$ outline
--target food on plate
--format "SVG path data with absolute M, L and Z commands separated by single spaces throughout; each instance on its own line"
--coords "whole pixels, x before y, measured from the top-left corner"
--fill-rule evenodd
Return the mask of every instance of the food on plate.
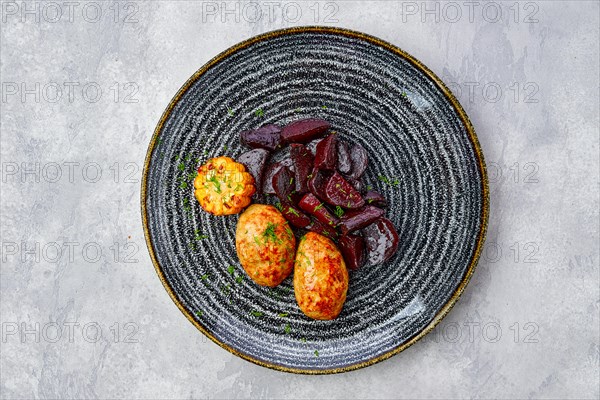
M 255 188 L 262 188 L 263 177 L 264 171 L 270 152 L 267 150 L 258 148 L 248 151 L 244 153 L 238 157 L 238 162 L 242 164 L 246 167 L 248 171 L 253 177 L 255 181 Z
M 331 134 L 318 143 L 316 147 L 316 152 L 314 162 L 314 167 L 323 170 L 327 170 L 331 171 L 335 170 L 337 163 L 337 134 Z
M 314 232 L 308 232 L 300 241 L 294 265 L 294 291 L 297 302 L 304 314 L 311 318 L 321 320 L 332 320 L 339 315 L 345 302 L 349 283 L 348 271 L 342 255 L 332 240 Z
M 337 168 L 339 172 L 343 174 L 347 174 L 351 172 L 352 167 L 350 155 L 348 146 L 346 142 L 339 140 L 337 142 Z
M 379 193 L 375 191 L 367 191 L 363 196 L 363 198 L 367 204 L 382 208 L 388 207 L 387 206 L 387 200 Z
M 360 268 L 365 264 L 366 260 L 365 242 L 361 236 L 353 234 L 347 234 L 340 237 L 339 242 L 339 246 L 347 266 L 350 270 L 356 270 Z
M 351 172 L 348 176 L 353 179 L 357 179 L 361 177 L 366 169 L 368 164 L 368 156 L 366 150 L 361 145 L 357 143 L 352 147 L 350 151 L 351 165 Z
M 250 204 L 251 198 L 255 192 L 254 179 L 250 173 L 246 172 L 244 165 L 239 163 L 228 157 L 222 156 L 208 160 L 205 164 L 198 168 L 198 173 L 194 181 L 195 195 L 196 198 L 204 210 L 215 215 L 226 215 L 237 214 Z
M 294 189 L 294 174 L 288 167 L 284 166 L 276 172 L 272 179 L 272 185 L 275 193 L 282 203 L 290 204 L 293 202 L 291 196 Z
M 321 223 L 332 226 L 336 226 L 339 222 L 337 218 L 331 214 L 325 206 L 316 196 L 311 193 L 306 193 L 299 202 L 298 205 L 302 210 L 316 217 Z
M 329 224 L 322 224 L 318 219 L 313 218 L 310 225 L 306 229 L 312 232 L 314 232 L 322 235 L 332 239 L 337 239 L 338 235 L 339 237 L 337 230 Z
M 252 280 L 260 285 L 274 287 L 278 285 L 293 271 L 296 242 L 295 237 L 287 222 L 280 212 L 274 207 L 269 205 L 253 204 L 240 215 L 236 231 L 236 248 L 238 257 L 242 266 Z
M 307 143 L 312 140 L 326 135 L 327 131 L 331 126 L 327 121 L 320 119 L 303 119 L 291 123 L 282 128 L 281 135 L 282 141 L 289 143 Z
M 325 199 L 329 204 L 349 209 L 356 209 L 364 206 L 365 202 L 359 192 L 336 171 L 328 180 L 325 186 L 325 191 L 324 195 Z
M 308 188 L 307 181 L 312 169 L 314 158 L 311 152 L 305 145 L 294 143 L 290 145 L 290 157 L 292 160 L 294 166 L 295 178 L 295 191 L 300 194 L 308 192 Z
M 345 235 L 351 232 L 364 228 L 383 216 L 384 212 L 382 209 L 369 205 L 357 210 L 349 210 L 341 217 L 339 225 L 341 232 Z
M 260 148 L 272 151 L 275 150 L 281 146 L 281 129 L 279 126 L 272 124 L 268 124 L 254 130 L 250 130 L 241 132 L 240 135 L 241 142 L 251 148 Z
M 323 200 L 325 199 L 325 187 L 329 177 L 331 175 L 327 173 L 316 168 L 313 168 L 312 173 L 309 175 L 308 186 L 310 192 L 319 198 Z
M 271 124 L 240 133 L 240 143 L 251 148 L 239 156 L 237 162 L 226 156 L 214 158 L 199 168 L 194 183 L 196 197 L 204 210 L 216 215 L 238 214 L 251 203 L 252 197 L 277 205 L 252 204 L 240 215 L 236 230 L 236 249 L 241 265 L 253 281 L 260 285 L 276 287 L 294 271 L 294 289 L 299 308 L 310 318 L 328 320 L 336 318 L 342 310 L 348 288 L 348 270 L 358 270 L 367 264 L 374 265 L 384 263 L 392 257 L 398 248 L 399 236 L 391 221 L 384 217 L 387 200 L 382 194 L 365 185 L 363 177 L 368 165 L 367 151 L 362 145 L 346 143 L 338 133 L 330 132 L 331 125 L 323 119 L 303 119 L 281 127 Z M 296 237 L 290 226 L 300 230 L 295 234 L 303 235 L 296 252 Z
M 363 229 L 363 233 L 368 251 L 368 259 L 370 264 L 373 265 L 380 264 L 386 261 L 396 252 L 399 241 L 399 237 L 392 222 L 388 219 L 383 217 L 372 224 Z
M 294 226 L 298 228 L 307 228 L 311 223 L 310 217 L 305 214 L 293 205 L 287 204 L 282 204 L 282 213 L 286 220 Z

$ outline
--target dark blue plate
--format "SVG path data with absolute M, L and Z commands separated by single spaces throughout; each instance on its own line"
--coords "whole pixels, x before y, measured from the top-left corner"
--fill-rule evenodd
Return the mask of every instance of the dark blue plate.
M 149 251 L 158 275 L 177 306 L 196 327 L 222 347 L 243 358 L 263 366 L 296 373 L 336 373 L 368 366 L 398 353 L 428 333 L 439 322 L 458 299 L 473 272 L 483 245 L 488 216 L 488 188 L 483 156 L 473 129 L 462 107 L 443 83 L 419 61 L 392 45 L 365 34 L 336 28 L 300 27 L 267 33 L 250 39 L 224 51 L 195 73 L 174 97 L 161 118 L 148 149 L 142 184 L 142 217 Z M 335 321 L 316 321 L 305 317 L 296 304 L 291 277 L 274 290 L 258 286 L 248 278 L 238 262 L 235 249 L 235 229 L 238 216 L 216 217 L 205 213 L 193 197 L 193 171 L 209 158 L 225 154 L 235 158 L 245 150 L 239 143 L 239 132 L 269 123 L 283 124 L 305 117 L 325 118 L 348 143 L 360 143 L 367 149 L 370 159 L 364 182 L 382 193 L 390 202 L 386 215 L 399 230 L 400 244 L 397 252 L 387 263 L 351 272 L 347 300 L 340 316 Z

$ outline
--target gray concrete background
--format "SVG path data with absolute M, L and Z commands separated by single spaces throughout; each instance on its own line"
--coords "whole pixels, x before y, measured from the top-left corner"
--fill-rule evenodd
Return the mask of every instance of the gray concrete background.
M 202 398 L 599 398 L 599 290 L 598 245 L 599 7 L 596 1 L 551 2 L 541 1 L 503 3 L 355 1 L 192 2 L 188 1 L 11 3 L 2 1 L 1 42 L 1 236 L 2 245 L 0 398 L 66 398 Z M 435 331 L 403 353 L 367 369 L 334 376 L 296 376 L 269 370 L 239 359 L 204 338 L 175 307 L 154 272 L 144 243 L 139 206 L 141 168 L 151 134 L 168 101 L 191 74 L 217 53 L 250 36 L 281 27 L 313 24 L 347 27 L 375 35 L 402 48 L 424 62 L 454 90 L 474 123 L 488 163 L 491 189 L 491 216 L 485 253 L 463 297 Z

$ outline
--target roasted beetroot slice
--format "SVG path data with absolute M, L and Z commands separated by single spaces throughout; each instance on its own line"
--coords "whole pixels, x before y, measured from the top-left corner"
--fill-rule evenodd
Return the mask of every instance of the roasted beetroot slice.
M 334 227 L 338 224 L 339 220 L 331 214 L 325 206 L 316 196 L 311 193 L 306 193 L 299 202 L 298 205 L 302 210 L 314 216 L 322 223 Z
M 250 174 L 252 175 L 255 181 L 255 186 L 257 189 L 262 187 L 262 181 L 263 175 L 268 158 L 270 154 L 268 150 L 262 149 L 254 149 L 244 153 L 239 156 L 237 161 L 245 166 Z
M 348 144 L 340 140 L 337 140 L 337 169 L 340 173 L 344 174 L 348 174 L 351 172 L 352 166 L 349 151 Z
M 307 143 L 312 140 L 325 135 L 330 126 L 330 125 L 327 121 L 320 119 L 305 119 L 290 123 L 282 129 L 281 136 L 284 142 L 289 143 Z
M 355 190 L 353 186 L 349 183 L 336 171 L 328 180 L 325 186 L 325 194 L 324 192 L 325 201 L 334 206 L 338 206 L 350 209 L 357 209 L 362 207 L 365 203 L 359 192 Z
M 363 238 L 357 235 L 350 234 L 341 236 L 338 243 L 347 267 L 352 270 L 358 270 L 365 264 L 366 258 L 365 243 Z
M 286 220 L 294 226 L 298 228 L 304 228 L 308 227 L 311 223 L 311 218 L 295 207 L 291 205 L 287 204 L 282 204 L 282 213 Z
M 331 134 L 324 139 L 320 142 L 318 144 L 316 148 L 316 153 L 314 161 L 314 166 L 319 169 L 332 171 L 336 169 L 337 163 L 337 134 Z
M 315 153 L 316 155 L 316 148 L 319 143 L 323 140 L 325 140 L 322 138 L 317 139 L 313 140 L 306 144 L 306 146 L 314 157 Z
M 272 151 L 280 147 L 281 147 L 281 134 L 282 130 L 279 126 L 272 124 L 267 124 L 255 130 L 244 131 L 240 133 L 240 139 L 242 143 L 252 148 L 263 148 Z
M 339 226 L 343 235 L 365 227 L 371 224 L 378 219 L 383 216 L 384 212 L 383 210 L 373 206 L 367 206 L 359 210 L 349 210 L 341 217 Z
M 272 184 L 273 178 L 278 171 L 285 166 L 282 162 L 277 162 L 268 165 L 265 170 L 263 177 L 262 192 L 265 194 L 276 194 Z
M 329 178 L 325 172 L 319 170 L 314 168 L 309 176 L 308 185 L 309 191 L 320 199 L 325 201 L 325 190 L 327 182 Z
M 308 179 L 313 167 L 313 156 L 305 145 L 301 144 L 291 144 L 290 155 L 294 165 L 295 179 L 295 191 L 298 193 L 305 193 L 309 191 L 308 186 Z
M 353 179 L 359 179 L 363 174 L 367 167 L 368 163 L 368 156 L 366 150 L 361 145 L 357 143 L 352 148 L 350 151 L 350 155 L 352 168 L 351 172 L 348 176 Z
M 272 185 L 276 195 L 282 203 L 289 204 L 293 202 L 291 196 L 292 192 L 294 189 L 294 175 L 287 166 L 282 166 L 275 174 L 272 179 Z
M 371 205 L 378 207 L 387 207 L 387 200 L 379 193 L 375 191 L 368 191 L 363 197 L 366 203 L 366 204 Z
M 390 220 L 386 218 L 380 218 L 380 219 L 363 229 L 362 233 L 365 240 L 368 253 L 367 257 L 370 264 L 375 265 L 383 263 L 393 256 L 397 249 L 399 241 L 398 233 Z
M 362 194 L 363 193 L 365 189 L 365 185 L 363 183 L 360 179 L 352 179 L 350 178 L 346 180 L 356 189 L 356 191 Z
M 317 220 L 313 219 L 311 224 L 306 229 L 313 232 L 318 233 L 331 239 L 336 240 L 338 236 L 338 232 L 331 226 L 324 224 Z

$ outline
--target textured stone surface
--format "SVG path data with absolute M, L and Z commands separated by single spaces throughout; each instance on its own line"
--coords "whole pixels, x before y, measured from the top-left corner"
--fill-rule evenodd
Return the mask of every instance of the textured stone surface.
M 133 3 L 82 2 L 70 6 L 64 3 L 2 3 L 1 38 L 1 228 L 2 254 L 0 308 L 1 327 L 0 398 L 343 398 L 599 398 L 598 151 L 598 2 L 532 2 L 497 4 L 397 2 L 232 2 L 228 3 L 159 1 Z M 491 216 L 485 253 L 463 297 L 435 331 L 403 353 L 373 367 L 341 375 L 313 377 L 291 375 L 265 369 L 235 357 L 203 337 L 174 306 L 154 272 L 144 244 L 139 207 L 139 185 L 143 160 L 150 135 L 168 101 L 191 74 L 214 55 L 249 36 L 273 29 L 300 24 L 321 24 L 361 30 L 391 42 L 423 61 L 455 91 L 474 124 L 488 163 L 491 191 Z M 255 3 L 263 9 L 257 17 Z

